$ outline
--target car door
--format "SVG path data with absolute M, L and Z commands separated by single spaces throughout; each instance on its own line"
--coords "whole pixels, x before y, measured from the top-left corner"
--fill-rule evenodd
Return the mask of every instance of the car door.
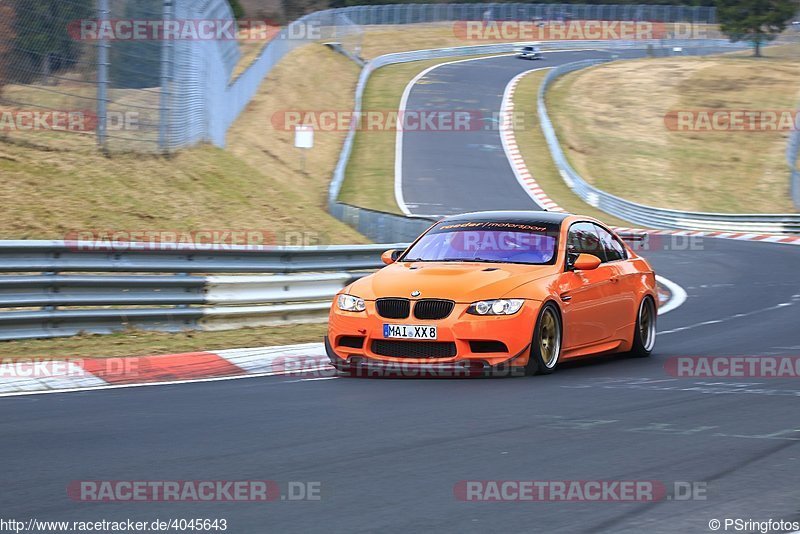
M 605 253 L 605 263 L 611 278 L 611 290 L 607 296 L 606 304 L 608 315 L 609 326 L 612 330 L 611 335 L 614 339 L 628 338 L 629 330 L 635 321 L 637 308 L 636 297 L 636 289 L 639 285 L 636 278 L 642 276 L 627 260 L 627 252 L 623 244 L 609 231 L 605 228 L 595 224 L 595 229 Z
M 598 257 L 602 262 L 598 268 L 593 270 L 577 271 L 570 268 L 560 276 L 558 287 L 559 295 L 562 303 L 564 330 L 564 350 L 571 350 L 600 343 L 611 338 L 616 329 L 613 320 L 609 320 L 609 314 L 613 313 L 614 306 L 607 301 L 613 293 L 612 279 L 615 275 L 615 268 L 606 261 L 605 251 L 598 235 L 595 225 L 589 222 L 578 222 L 572 224 L 568 232 L 567 247 L 568 265 L 579 253 L 592 254 Z

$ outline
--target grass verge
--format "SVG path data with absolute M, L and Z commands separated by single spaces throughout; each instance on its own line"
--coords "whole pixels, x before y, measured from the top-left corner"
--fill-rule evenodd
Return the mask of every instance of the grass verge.
M 378 130 L 361 130 L 356 134 L 350 159 L 346 171 L 346 175 L 339 198 L 343 202 L 358 206 L 402 215 L 394 197 L 394 178 L 396 130 L 380 129 Z M 418 74 L 429 67 L 447 62 L 470 58 L 453 57 L 426 61 L 419 61 L 382 67 L 372 74 L 365 89 L 362 106 L 364 110 L 387 112 L 394 112 L 398 110 L 403 93 L 408 83 Z
M 293 144 L 292 133 L 273 126 L 272 115 L 286 109 L 321 110 L 350 109 L 359 67 L 317 43 L 294 50 L 270 74 L 251 103 L 229 131 L 227 150 L 202 145 L 167 157 L 122 153 L 105 158 L 76 138 L 60 140 L 57 148 L 26 139 L 21 142 L 0 139 L 0 198 L 15 209 L 0 213 L 0 239 L 57 239 L 74 230 L 150 230 L 183 231 L 203 229 L 267 229 L 274 233 L 315 230 L 321 242 L 340 243 L 366 242 L 361 235 L 328 215 L 324 208 L 327 187 L 345 132 L 319 132 L 304 165 Z M 94 357 L 156 354 L 317 341 L 325 331 L 324 323 L 215 332 L 164 333 L 131 331 L 105 336 L 84 335 L 67 338 L 0 342 L 0 357 Z M 396 51 L 468 44 L 447 36 L 448 28 L 393 29 L 379 34 L 366 33 L 364 53 L 369 57 Z M 394 73 L 377 72 L 375 80 L 387 75 L 369 106 L 395 110 L 405 85 L 415 73 L 436 61 L 398 66 L 406 72 Z M 390 171 L 384 184 L 393 205 L 393 162 L 394 134 L 388 133 L 391 160 L 380 158 Z
M 325 212 L 326 190 L 346 132 L 317 132 L 314 149 L 308 151 L 305 166 L 293 144 L 293 132 L 274 127 L 272 115 L 287 110 L 350 110 L 359 68 L 355 64 L 317 43 L 293 51 L 275 68 L 229 132 L 226 150 L 204 145 L 166 157 L 122 153 L 106 157 L 78 143 L 64 143 L 59 150 L 29 142 L 0 141 L 0 197 L 12 208 L 0 214 L 0 239 L 58 239 L 77 230 L 152 230 L 179 231 L 218 229 L 264 229 L 278 234 L 291 231 L 316 232 L 319 243 L 364 243 L 366 239 Z M 137 331 L 107 335 L 85 335 L 68 338 L 0 342 L 0 354 L 4 357 L 98 357 L 170 353 L 313 341 L 319 341 L 326 325 L 317 324 L 210 332 L 164 333 Z M 406 35 L 396 46 L 409 49 L 413 35 Z
M 367 239 L 326 213 L 327 185 L 344 136 L 338 131 L 317 136 L 315 148 L 308 152 L 305 170 L 301 165 L 300 153 L 293 145 L 293 133 L 273 127 L 270 117 L 284 108 L 345 109 L 351 104 L 359 67 L 321 45 L 312 45 L 295 50 L 273 70 L 252 102 L 230 129 L 227 150 L 204 145 L 181 151 L 170 157 L 118 153 L 108 158 L 96 152 L 45 149 L 29 143 L 0 142 L 0 197 L 6 206 L 15 206 L 0 213 L 0 239 L 59 239 L 72 230 L 163 230 L 262 229 L 280 235 L 288 231 L 317 232 L 319 242 L 362 243 Z
M 410 27 L 401 25 L 395 26 L 364 26 L 365 31 L 362 38 L 362 56 L 368 59 L 384 54 L 412 50 L 492 44 L 492 41 L 484 41 L 468 40 L 458 36 L 454 30 L 453 23 L 441 23 L 419 24 Z
M 316 341 L 320 343 L 328 325 L 322 324 L 298 324 L 212 332 L 190 331 L 178 333 L 165 333 L 146 331 L 133 331 L 104 335 L 82 335 L 66 338 L 7 341 L 0 343 L 0 360 L 24 358 L 40 359 L 49 358 L 96 358 L 155 355 L 289 344 Z
M 545 42 L 541 39 L 537 39 L 534 33 L 524 30 L 517 33 L 511 27 L 508 39 L 502 39 L 498 33 L 490 31 L 479 31 L 467 37 L 463 23 L 447 22 L 407 25 L 373 25 L 363 26 L 364 32 L 362 39 L 362 55 L 366 58 L 373 58 L 378 55 L 407 50 L 470 46 L 507 43 L 515 43 L 526 44 L 533 41 Z M 716 26 L 695 25 L 694 31 L 713 39 L 717 34 Z M 664 28 L 667 32 L 676 31 L 672 24 L 667 23 Z M 686 31 L 685 25 L 681 25 L 677 31 Z M 547 44 L 558 43 L 556 39 Z M 542 34 L 547 35 L 544 29 Z
M 774 50 L 767 48 L 765 54 L 776 54 L 762 59 L 731 56 L 653 59 L 618 62 L 573 73 L 558 80 L 548 93 L 548 106 L 560 140 L 573 166 L 588 181 L 601 189 L 636 202 L 674 209 L 731 213 L 752 212 L 793 212 L 784 153 L 789 132 L 761 131 L 674 131 L 666 127 L 664 117 L 668 112 L 678 110 L 793 110 L 798 102 L 800 83 L 800 64 L 786 56 L 786 48 Z
M 366 243 L 364 237 L 326 212 L 327 187 L 344 137 L 344 132 L 319 132 L 303 168 L 299 152 L 293 147 L 293 133 L 273 126 L 272 114 L 288 109 L 350 109 L 359 67 L 320 44 L 296 49 L 274 69 L 228 135 L 226 150 L 205 145 L 181 151 L 170 157 L 122 154 L 106 157 L 92 150 L 48 149 L 29 143 L 0 142 L 0 197 L 11 207 L 0 214 L 0 239 L 62 238 L 72 230 L 152 230 L 179 231 L 225 229 L 261 229 L 275 234 L 279 244 L 283 232 L 305 232 L 313 243 Z M 108 335 L 84 335 L 68 338 L 0 342 L 1 357 L 95 357 L 158 354 L 314 341 L 319 341 L 325 330 L 325 323 L 213 332 L 162 333 L 137 331 Z

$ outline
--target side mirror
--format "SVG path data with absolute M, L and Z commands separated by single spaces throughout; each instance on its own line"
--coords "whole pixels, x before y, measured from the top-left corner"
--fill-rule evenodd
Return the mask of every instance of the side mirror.
M 384 264 L 389 265 L 397 261 L 397 260 L 403 252 L 395 249 L 385 251 L 380 257 Z
M 573 270 L 594 270 L 601 264 L 601 260 L 597 256 L 590 254 L 582 253 L 578 255 L 573 264 Z

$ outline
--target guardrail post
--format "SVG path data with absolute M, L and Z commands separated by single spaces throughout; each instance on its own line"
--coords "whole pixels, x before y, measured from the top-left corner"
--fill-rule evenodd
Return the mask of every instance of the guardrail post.
M 108 150 L 107 143 L 107 122 L 108 82 L 109 50 L 110 44 L 108 39 L 104 37 L 99 40 L 97 55 L 97 127 L 96 131 L 98 147 L 106 154 Z M 97 8 L 98 20 L 102 21 L 110 19 L 109 0 L 97 0 Z
M 53 305 L 43 305 L 41 308 L 42 311 L 54 311 L 57 307 Z M 58 289 L 54 285 L 50 285 L 48 289 L 50 293 L 57 293 Z M 56 276 L 58 273 L 54 271 L 48 271 L 43 273 L 43 275 L 48 276 Z
M 160 82 L 161 88 L 159 98 L 159 149 L 164 153 L 169 152 L 168 130 L 170 121 L 169 112 L 171 69 L 171 64 L 172 40 L 163 38 L 161 42 L 161 49 Z M 173 0 L 163 0 L 163 21 L 165 22 L 172 19 L 173 11 Z

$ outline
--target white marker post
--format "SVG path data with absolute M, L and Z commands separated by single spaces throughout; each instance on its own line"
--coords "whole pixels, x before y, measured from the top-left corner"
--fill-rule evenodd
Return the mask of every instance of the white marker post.
M 302 172 L 305 173 L 305 149 L 313 148 L 314 138 L 314 130 L 312 125 L 299 125 L 295 127 L 295 147 L 301 149 L 301 164 Z

